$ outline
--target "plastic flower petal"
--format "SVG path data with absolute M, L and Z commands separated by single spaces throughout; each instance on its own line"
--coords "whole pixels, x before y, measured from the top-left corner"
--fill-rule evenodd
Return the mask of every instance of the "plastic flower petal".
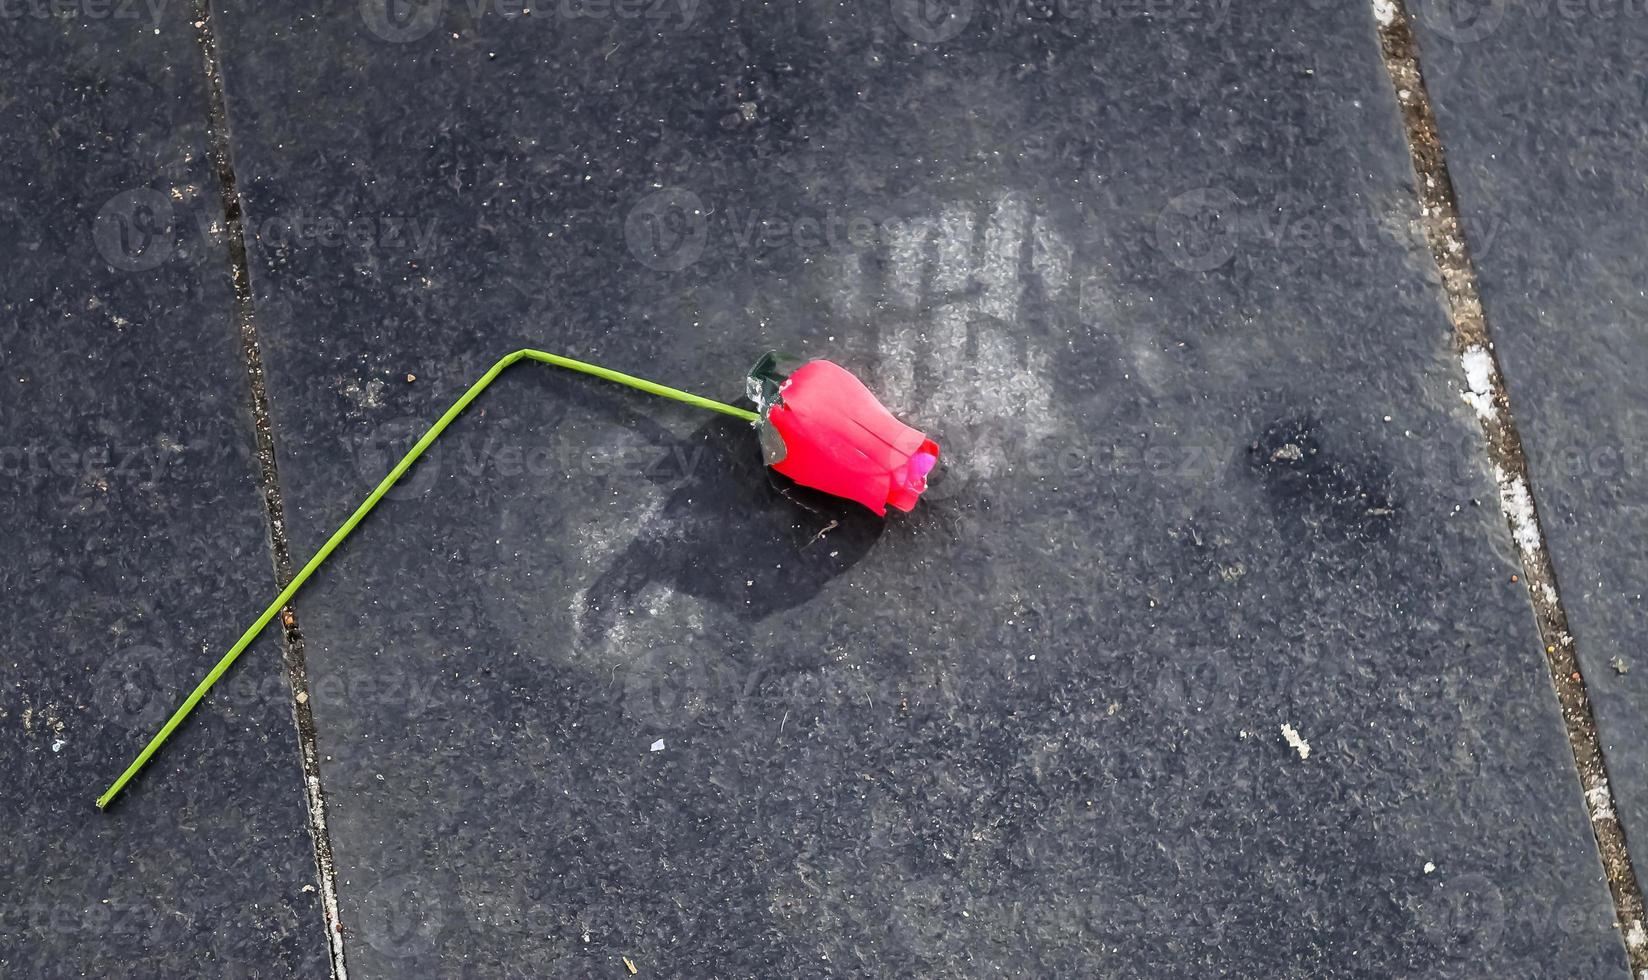
M 912 510 L 926 486 L 926 477 L 937 464 L 940 447 L 925 434 L 897 420 L 853 374 L 827 359 L 802 363 L 770 352 L 750 372 L 750 396 L 759 405 L 761 441 L 769 466 L 803 485 L 858 502 L 883 516 L 889 506 L 902 511 Z

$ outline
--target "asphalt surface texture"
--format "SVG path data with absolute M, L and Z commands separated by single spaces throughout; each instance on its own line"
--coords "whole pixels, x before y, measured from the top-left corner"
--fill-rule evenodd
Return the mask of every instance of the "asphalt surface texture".
M 2 594 L 0 975 L 24 977 L 1463 977 L 1648 979 L 1638 842 L 1648 835 L 1648 329 L 1648 116 L 1637 68 L 1648 54 L 1648 8 L 1603 0 L 1065 0 L 732 3 L 728 0 L 344 0 L 284 3 L 67 0 L 0 7 L 0 244 L 0 590 Z M 914 511 L 880 516 L 772 476 L 749 424 L 533 362 L 509 367 L 404 477 L 106 810 L 92 804 L 198 680 L 432 422 L 500 357 L 537 347 L 746 406 L 745 373 L 769 349 L 838 362 L 942 447 L 941 466 Z

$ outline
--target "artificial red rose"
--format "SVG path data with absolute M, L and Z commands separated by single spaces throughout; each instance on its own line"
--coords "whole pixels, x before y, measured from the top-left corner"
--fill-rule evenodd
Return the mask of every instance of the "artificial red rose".
M 761 441 L 769 466 L 800 484 L 858 502 L 883 516 L 888 506 L 910 512 L 926 487 L 926 477 L 938 462 L 939 446 L 921 432 L 898 421 L 854 375 L 827 359 L 800 363 L 770 352 L 750 372 L 750 397 L 759 405 Z

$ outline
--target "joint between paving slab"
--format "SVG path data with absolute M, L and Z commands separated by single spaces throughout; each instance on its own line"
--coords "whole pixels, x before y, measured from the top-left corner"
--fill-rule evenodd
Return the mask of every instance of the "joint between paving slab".
M 1648 926 L 1645 922 L 1643 894 L 1621 825 L 1586 683 L 1580 666 L 1528 472 L 1527 461 L 1490 334 L 1437 123 L 1421 69 L 1420 54 L 1405 0 L 1372 0 L 1384 62 L 1397 95 L 1417 181 L 1422 226 L 1441 277 L 1465 379 L 1464 399 L 1475 411 L 1482 426 L 1504 512 L 1535 615 L 1598 850 L 1609 886 L 1631 973 L 1640 980 L 1648 980 Z
M 193 0 L 193 20 L 204 63 L 208 96 L 207 150 L 218 179 L 226 227 L 233 292 L 233 314 L 240 336 L 249 386 L 260 471 L 260 487 L 266 509 L 274 571 L 281 588 L 293 579 L 294 570 L 286 531 L 260 341 L 256 329 L 242 210 L 237 187 L 227 121 L 226 101 L 209 0 Z M 347 980 L 343 936 L 338 907 L 335 868 L 327 824 L 303 641 L 294 606 L 282 610 L 283 657 L 293 695 L 292 706 L 304 777 L 304 791 L 333 980 Z

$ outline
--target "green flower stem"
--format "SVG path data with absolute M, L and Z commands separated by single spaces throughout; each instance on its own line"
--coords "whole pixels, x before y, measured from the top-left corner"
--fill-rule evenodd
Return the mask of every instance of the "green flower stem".
M 250 644 L 448 426 L 508 367 L 525 359 L 578 371 L 658 396 L 754 422 L 759 415 L 737 407 L 581 361 L 538 350 L 524 349 L 511 353 L 496 363 L 459 398 L 403 457 L 216 664 L 95 804 L 103 809 L 149 761 Z

